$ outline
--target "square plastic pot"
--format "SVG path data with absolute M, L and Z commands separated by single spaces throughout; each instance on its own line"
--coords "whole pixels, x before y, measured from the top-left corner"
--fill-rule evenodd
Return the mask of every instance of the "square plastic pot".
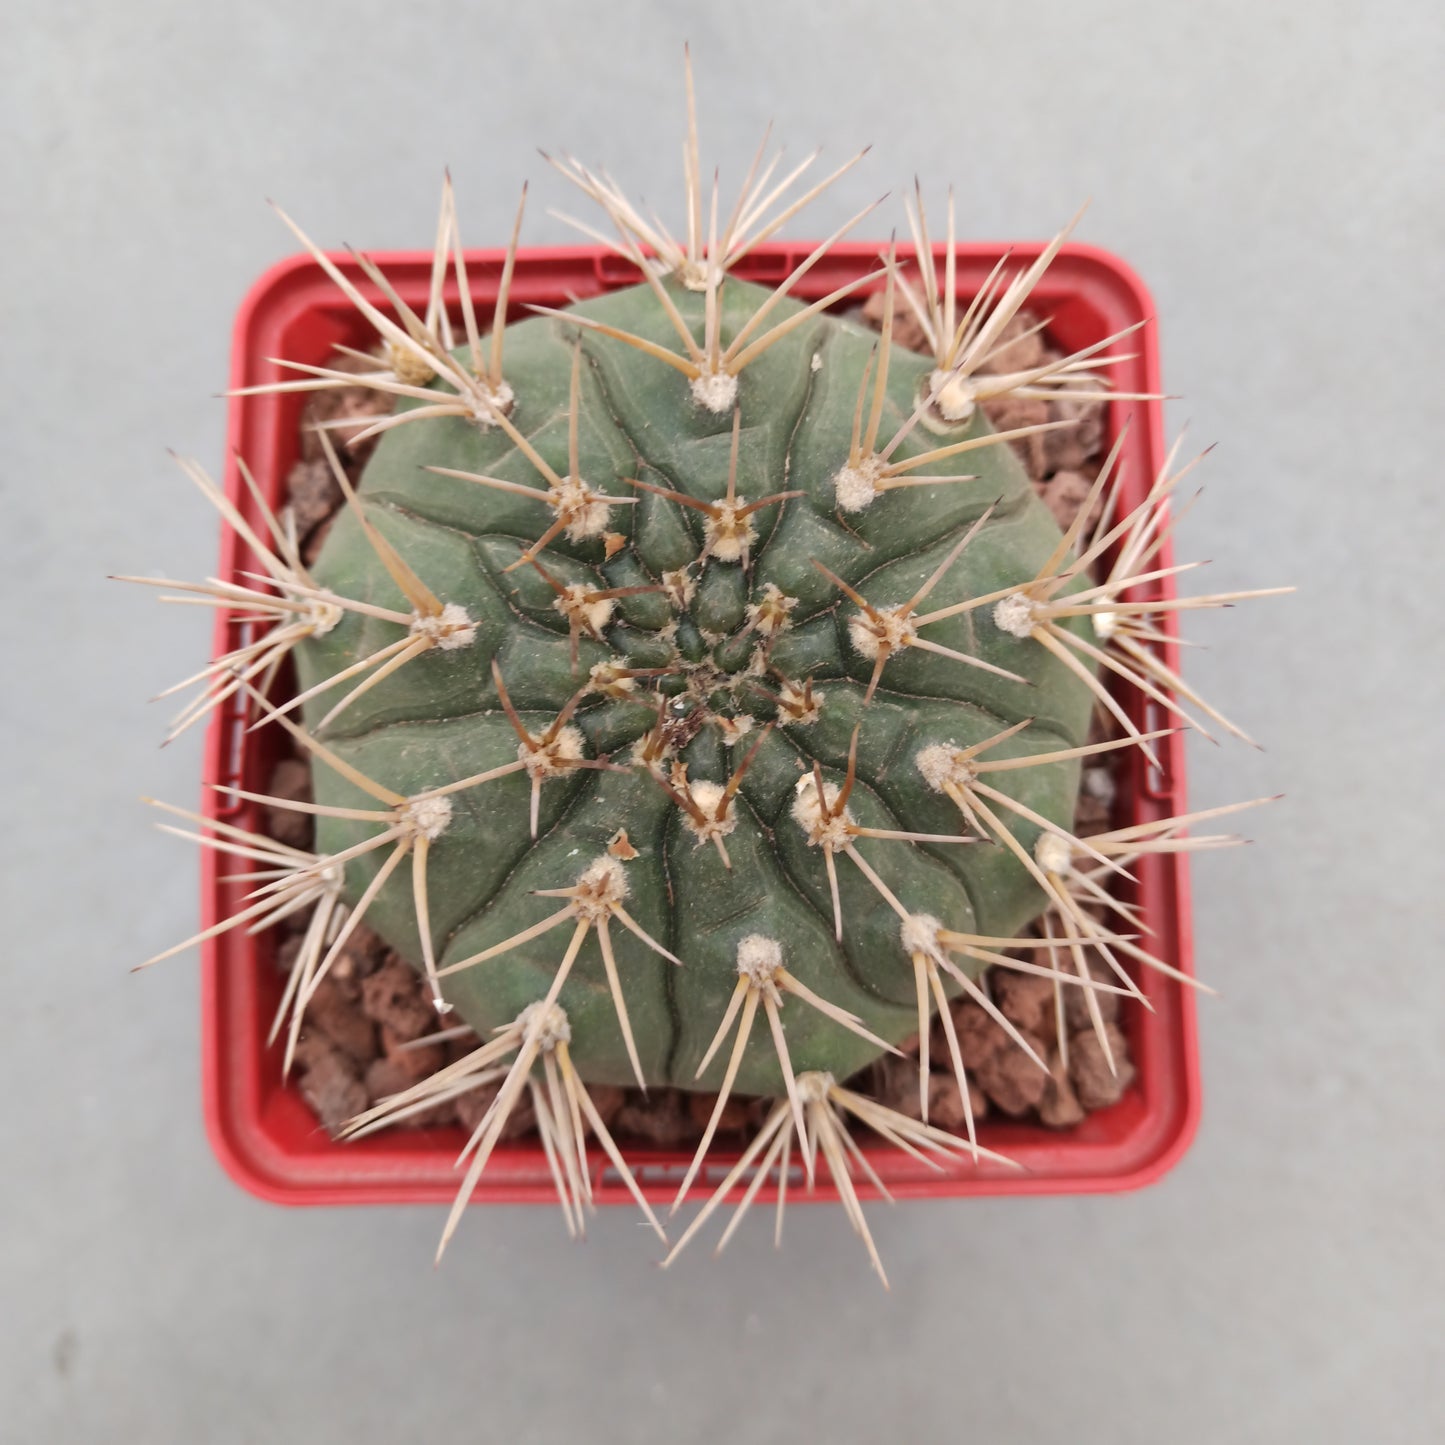
M 449 1202 L 458 1186 L 453 1162 L 465 1138 L 459 1128 L 391 1132 L 352 1145 L 333 1142 L 280 1071 L 280 1050 L 264 1043 L 281 990 L 271 937 L 234 930 L 208 942 L 203 953 L 202 1021 L 204 1110 L 209 1136 L 221 1163 L 239 1184 L 260 1197 L 286 1204 Z M 1182 1156 L 1197 1126 L 1199 1095 L 1192 991 L 1146 969 L 1140 982 L 1155 1011 L 1126 1005 L 1123 1021 L 1138 1075 L 1121 1100 L 1066 1132 L 989 1118 L 980 1126 L 980 1142 L 1022 1164 L 1022 1172 L 960 1163 L 939 1173 L 860 1137 L 884 1183 L 896 1198 L 1123 1191 L 1154 1182 Z M 234 330 L 231 385 L 238 388 L 290 376 L 265 358 L 324 364 L 336 343 L 365 347 L 373 341 L 369 328 L 310 258 L 297 255 L 260 277 L 240 307 Z M 1038 286 L 1033 303 L 1057 344 L 1076 350 L 1155 314 L 1149 294 L 1126 264 L 1102 250 L 1072 244 L 1063 250 Z M 234 397 L 230 403 L 226 489 L 233 502 L 249 513 L 234 457 L 245 457 L 275 506 L 299 447 L 300 396 Z M 514 317 L 529 303 L 559 306 L 637 281 L 632 267 L 596 247 L 533 249 L 518 256 L 511 295 Z M 1187 974 L 1193 970 L 1186 856 L 1162 854 L 1140 860 L 1136 895 L 1157 954 Z M 234 709 L 213 719 L 205 751 L 204 780 L 264 792 L 275 745 L 267 728 L 248 735 Z M 1163 740 L 1158 772 L 1131 749 L 1118 826 L 1167 817 L 1185 810 L 1183 739 L 1177 733 Z M 1126 415 L 1132 417 L 1120 459 L 1124 506 L 1139 502 L 1165 456 L 1162 406 L 1142 403 L 1108 407 L 1111 443 Z M 498 1148 L 473 1198 L 476 1203 L 556 1202 L 540 1145 L 522 1140 Z M 837 245 L 794 290 L 801 299 L 815 300 L 877 265 L 876 245 Z M 630 1148 L 627 1154 L 652 1201 L 669 1202 L 689 1158 L 682 1153 Z M 1161 390 L 1153 324 L 1129 339 L 1134 358 L 1111 372 L 1120 391 L 1153 393 Z M 208 927 L 235 909 L 242 885 L 221 881 L 231 865 L 202 849 L 202 924 Z M 398 252 L 374 257 L 408 305 L 423 308 L 431 256 Z M 812 249 L 807 242 L 761 246 L 737 270 L 746 279 L 776 284 Z M 992 243 L 960 247 L 956 280 L 960 297 L 973 296 L 1006 248 Z M 490 313 L 500 275 L 502 252 L 471 253 L 466 270 L 480 314 Z M 206 785 L 201 806 L 212 816 L 258 827 L 253 805 L 234 806 Z M 223 533 L 218 576 L 229 579 L 248 565 L 235 534 Z M 594 1183 L 598 1202 L 631 1202 L 610 1169 L 599 1166 Z M 737 1158 L 715 1149 L 697 1187 L 717 1181 Z M 1146 726 L 1161 726 L 1162 710 L 1136 697 L 1123 699 Z M 348 257 L 336 261 L 377 305 L 386 304 Z M 216 648 L 235 646 L 237 623 L 218 617 Z M 1027 265 L 1040 247 L 1025 242 L 1012 247 L 1013 263 Z M 815 1198 L 837 1198 L 821 1176 Z M 1156 595 L 1171 595 L 1173 579 L 1164 579 Z

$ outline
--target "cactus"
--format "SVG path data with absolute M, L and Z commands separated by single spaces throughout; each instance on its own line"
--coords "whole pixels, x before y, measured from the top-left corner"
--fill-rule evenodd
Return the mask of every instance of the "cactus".
M 1109 878 L 1142 852 L 1223 842 L 1183 836 L 1204 814 L 1082 840 L 1071 831 L 1082 757 L 1149 743 L 1104 681 L 1113 674 L 1196 726 L 1185 702 L 1233 730 L 1158 659 L 1156 624 L 1171 604 L 1127 601 L 1163 545 L 1169 497 L 1186 470 L 1166 469 L 1142 507 L 1084 534 L 1090 507 L 1061 535 L 1008 444 L 1062 422 L 995 432 L 978 403 L 993 394 L 1107 396 L 1108 343 L 1036 371 L 1001 378 L 980 373 L 1069 230 L 1016 276 L 998 270 L 972 308 L 955 311 L 952 202 L 940 276 L 920 196 L 908 212 L 919 260 L 911 280 L 890 245 L 876 268 L 810 304 L 791 293 L 862 211 L 772 290 L 731 276 L 735 264 L 849 165 L 794 201 L 755 164 L 730 219 L 703 201 L 689 76 L 687 241 L 643 218 L 609 180 L 570 160 L 552 163 L 603 207 L 637 284 L 562 310 L 507 316 L 518 223 L 488 336 L 473 312 L 450 182 L 444 187 L 430 305 L 414 314 L 364 262 L 394 307 L 378 310 L 289 219 L 282 216 L 377 330 L 380 349 L 362 373 L 309 367 L 269 391 L 367 385 L 395 400 L 356 491 L 321 433 L 346 504 L 312 567 L 247 474 L 257 525 L 191 466 L 189 473 L 256 555 L 256 580 L 188 585 L 190 596 L 257 617 L 270 628 L 207 668 L 179 729 L 244 690 L 260 723 L 285 728 L 313 760 L 315 852 L 305 854 L 229 824 L 207 824 L 200 843 L 269 866 L 257 896 L 223 928 L 313 910 L 283 1008 L 288 1068 L 305 1005 L 363 919 L 424 974 L 439 1015 L 485 1040 L 469 1057 L 352 1121 L 358 1135 L 463 1089 L 498 1081 L 497 1100 L 477 1131 L 445 1245 L 516 1101 L 529 1090 L 570 1230 L 583 1229 L 589 1131 L 666 1237 L 587 1094 L 587 1084 L 666 1084 L 718 1094 L 711 1120 L 677 1200 L 687 1196 L 731 1093 L 768 1096 L 779 1103 L 703 1216 L 754 1166 L 758 1181 L 799 1147 L 809 1178 L 822 1158 L 882 1273 L 858 1208 L 849 1115 L 901 1146 L 930 1155 L 984 1159 L 969 1115 L 964 1137 L 928 1125 L 928 1034 L 938 1015 L 966 1107 L 969 1094 L 947 1000 L 968 993 L 1029 1049 L 977 981 L 990 965 L 1043 973 L 1064 989 L 1139 992 L 1122 960 L 1171 971 L 1137 942 L 1128 908 L 1113 904 L 1118 930 L 1095 917 Z M 915 1033 L 922 1043 L 919 1121 L 886 1111 L 841 1083 Z M 1049 909 L 1055 962 L 1047 969 L 1005 953 L 1018 932 Z M 881 335 L 839 314 L 840 303 L 869 289 L 884 294 Z M 888 321 L 902 304 L 916 313 L 933 354 L 895 347 Z M 1120 736 L 1087 742 L 1096 707 L 1113 713 Z M 463 299 L 458 331 L 441 298 L 450 272 Z M 299 686 L 284 700 L 269 686 L 290 657 Z M 1107 494 L 1112 456 L 1089 502 Z

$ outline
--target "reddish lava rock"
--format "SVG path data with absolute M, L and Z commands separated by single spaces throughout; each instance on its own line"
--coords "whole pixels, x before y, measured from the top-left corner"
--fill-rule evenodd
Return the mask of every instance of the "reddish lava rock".
M 304 1098 L 325 1128 L 334 1133 L 349 1119 L 366 1108 L 369 1102 L 367 1090 L 359 1077 L 351 1060 L 319 1032 L 301 1038 L 298 1044 L 297 1060 L 302 1069 L 299 1087 Z
M 660 1148 L 668 1148 L 699 1138 L 704 1126 L 694 1123 L 690 1108 L 681 1090 L 654 1090 L 647 1094 L 637 1090 L 625 1090 L 625 1099 L 614 1118 L 613 1132 Z
M 1050 511 L 1061 530 L 1067 530 L 1073 523 L 1093 484 L 1092 479 L 1082 472 L 1070 470 L 1059 470 L 1037 487 L 1038 493 Z
M 297 461 L 288 476 L 287 485 L 290 509 L 298 537 L 304 542 L 310 541 L 311 534 L 337 511 L 343 499 L 341 490 L 326 459 L 320 456 Z
M 1019 1117 L 1038 1107 L 1048 1082 L 1048 1075 L 1013 1042 L 976 1003 L 966 1002 L 953 1008 L 963 1062 L 990 1101 L 1006 1114 Z M 1048 1047 L 1043 1040 L 1021 1029 L 1020 1034 L 1041 1057 L 1046 1057 Z M 935 1035 L 943 1031 L 936 1027 Z
M 1108 1023 L 1105 1030 L 1118 1071 L 1117 1076 L 1110 1071 L 1103 1049 L 1096 1035 L 1091 1031 L 1081 1031 L 1071 1036 L 1069 1043 L 1070 1077 L 1082 1107 L 1089 1110 L 1104 1108 L 1117 1102 L 1135 1077 L 1135 1069 L 1129 1056 L 1123 1035 L 1116 1025 Z
M 362 985 L 362 1007 L 369 1018 L 388 1027 L 400 1041 L 414 1040 L 436 1029 L 438 1016 L 434 1008 L 421 993 L 416 973 L 399 959 L 392 958 L 374 973 L 364 979 Z
M 1069 1034 L 1072 1048 L 1072 1038 L 1076 1032 L 1093 1032 L 1093 1024 L 1087 998 L 1082 988 L 1068 987 L 1064 994 L 1065 1026 Z M 1101 1019 L 1108 1025 L 1114 1024 L 1120 1015 L 1121 995 L 1095 990 L 1094 997 Z M 1036 950 L 1034 960 L 1044 963 L 1049 957 L 1047 950 Z M 1103 979 L 1103 970 L 1097 965 L 1089 968 L 1091 977 Z
M 1053 981 L 1038 976 L 999 969 L 990 978 L 994 999 L 1003 1015 L 1022 1030 L 1052 1043 L 1056 1034 L 1056 1007 Z
M 1050 1054 L 1050 1075 L 1038 1106 L 1040 1121 L 1051 1128 L 1067 1128 L 1079 1123 L 1085 1116 L 1085 1111 L 1081 1105 L 1058 1053 Z
M 502 1083 L 501 1078 L 471 1089 L 459 1096 L 453 1106 L 454 1117 L 469 1134 L 476 1130 L 499 1092 Z M 503 1127 L 500 1137 L 504 1141 L 521 1137 L 535 1131 L 536 1120 L 529 1092 L 524 1091 Z
M 294 756 L 281 758 L 272 770 L 267 790 L 271 796 L 292 801 L 310 803 L 313 799 L 309 764 Z M 281 807 L 266 807 L 266 832 L 278 841 L 291 847 L 309 850 L 312 846 L 314 827 L 312 818 L 304 812 Z
M 371 1020 L 357 1010 L 355 993 L 347 988 L 344 982 L 328 975 L 317 986 L 306 1011 L 305 1024 L 307 1030 L 320 1033 L 358 1065 L 365 1066 L 377 1053 L 376 1029 Z
M 359 466 L 366 460 L 375 444 L 375 437 L 359 443 L 356 437 L 380 417 L 390 413 L 394 405 L 394 397 L 367 387 L 348 387 L 313 391 L 303 412 L 300 432 L 301 452 L 304 461 L 324 456 L 317 429 L 325 426 L 337 447 Z M 382 363 L 338 353 L 329 363 L 335 370 L 357 373 L 369 370 Z M 325 425 L 353 420 L 355 425 Z M 339 494 L 333 506 L 340 506 Z

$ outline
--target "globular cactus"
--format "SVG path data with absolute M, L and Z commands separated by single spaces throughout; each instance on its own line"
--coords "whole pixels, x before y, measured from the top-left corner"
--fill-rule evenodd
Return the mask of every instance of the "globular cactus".
M 687 242 L 644 220 L 611 184 L 569 160 L 559 167 L 604 206 L 639 283 L 563 310 L 506 321 L 506 280 L 489 338 L 472 313 L 448 185 L 428 311 L 378 310 L 316 252 L 377 328 L 382 349 L 365 372 L 310 368 L 290 389 L 367 385 L 396 399 L 355 493 L 326 443 L 348 503 L 309 569 L 283 524 L 257 530 L 196 474 L 263 564 L 269 581 L 210 589 L 209 598 L 273 621 L 270 632 L 213 665 L 187 723 L 240 688 L 313 757 L 316 845 L 304 855 L 233 827 L 201 841 L 274 864 L 274 880 L 238 922 L 316 907 L 289 996 L 292 1044 L 306 1002 L 362 918 L 425 975 L 438 1011 L 486 1040 L 472 1057 L 354 1121 L 357 1133 L 487 1078 L 504 1082 L 478 1133 L 460 1209 L 518 1097 L 528 1088 L 569 1221 L 579 1227 L 588 1182 L 576 1159 L 589 1128 L 632 1182 L 585 1085 L 660 1084 L 719 1093 L 697 1169 L 730 1092 L 780 1101 L 743 1162 L 770 1169 L 800 1147 L 811 1176 L 819 1150 L 857 1217 L 845 1113 L 911 1148 L 985 1156 L 976 1143 L 885 1110 L 839 1084 L 915 1033 L 925 1044 L 936 1012 L 968 1100 L 947 1000 L 965 991 L 996 1013 L 977 976 L 989 965 L 1033 968 L 1002 950 L 1049 906 L 1069 944 L 1050 973 L 1057 986 L 1137 991 L 1119 958 L 1164 966 L 1095 917 L 1099 879 L 1148 848 L 1188 846 L 1181 821 L 1082 841 L 1071 833 L 1081 757 L 1148 743 L 1098 678 L 1101 666 L 1178 709 L 1178 681 L 1155 656 L 1150 612 L 1121 599 L 1151 567 L 1177 473 L 1165 473 L 1139 512 L 1062 536 L 1008 444 L 1038 427 L 996 434 L 977 402 L 992 391 L 1103 396 L 1101 349 L 1004 380 L 979 373 L 1063 238 L 1019 276 L 995 275 L 974 308 L 956 313 L 950 276 L 935 272 L 920 205 L 912 215 L 921 269 L 907 281 L 890 249 L 871 272 L 809 305 L 789 294 L 829 242 L 776 290 L 737 280 L 728 269 L 776 226 L 756 167 L 730 220 L 705 207 L 691 132 Z M 934 355 L 892 346 L 888 321 L 903 303 L 916 310 Z M 838 304 L 865 287 L 885 297 L 881 335 L 837 313 Z M 1087 744 L 1091 715 L 1102 702 L 1123 722 L 1116 741 Z M 463 335 L 455 335 L 440 296 L 448 270 L 461 283 Z M 289 700 L 261 695 L 288 654 L 300 684 Z M 1077 961 L 1084 947 L 1103 951 L 1109 984 Z

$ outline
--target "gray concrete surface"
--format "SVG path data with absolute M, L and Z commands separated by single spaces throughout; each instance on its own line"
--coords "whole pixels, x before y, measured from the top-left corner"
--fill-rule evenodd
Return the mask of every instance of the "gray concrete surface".
M 0 23 L 3 580 L 3 752 L 7 802 L 0 1215 L 0 1438 L 14 1442 L 791 1441 L 1426 1442 L 1443 1437 L 1442 805 L 1439 392 L 1445 16 L 1438 4 L 942 4 L 523 4 L 10 2 Z M 193 927 L 194 860 L 148 828 L 136 795 L 192 796 L 198 743 L 157 751 L 163 715 L 142 700 L 195 664 L 207 629 L 101 580 L 109 569 L 207 569 L 214 523 L 164 458 L 167 445 L 219 465 L 229 315 L 254 274 L 290 248 L 262 199 L 273 194 L 330 244 L 426 245 L 441 166 L 453 166 L 472 243 L 501 238 L 523 176 L 558 200 L 532 148 L 545 142 L 603 160 L 649 197 L 677 195 L 681 39 L 697 54 L 706 150 L 736 180 L 768 116 L 796 150 L 875 143 L 871 160 L 808 219 L 815 235 L 916 170 L 932 190 L 955 181 L 967 234 L 1041 236 L 1092 195 L 1083 236 L 1132 258 L 1158 299 L 1172 419 L 1219 446 L 1182 541 L 1223 586 L 1298 582 L 1300 595 L 1202 624 L 1193 675 L 1270 746 L 1192 749 L 1199 805 L 1283 789 L 1289 800 L 1253 822 L 1257 844 L 1196 869 L 1199 963 L 1225 996 L 1202 1010 L 1206 1116 L 1196 1149 L 1160 1187 L 1132 1197 L 939 1204 L 873 1212 L 895 1288 L 882 1296 L 836 1212 L 798 1212 L 779 1260 L 760 1221 L 718 1266 L 703 1253 L 663 1276 L 627 1212 L 605 1214 L 585 1247 L 569 1248 L 551 1211 L 474 1211 L 442 1271 L 430 1269 L 438 1209 L 279 1210 L 244 1196 L 213 1163 L 199 1124 L 196 977 L 185 960 L 135 979 L 126 967 Z M 527 238 L 564 239 L 535 205 Z

